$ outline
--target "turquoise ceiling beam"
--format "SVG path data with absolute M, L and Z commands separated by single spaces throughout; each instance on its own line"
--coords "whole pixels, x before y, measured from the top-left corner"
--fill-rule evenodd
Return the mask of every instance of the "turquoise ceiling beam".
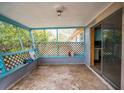
M 30 29 L 30 28 L 14 20 L 2 15 L 0 15 L 0 20 L 14 25 L 18 27 L 25 28 L 26 29 Z
M 39 28 L 31 28 L 31 30 L 37 30 L 50 29 L 65 29 L 76 28 L 85 27 L 83 26 L 69 26 L 67 27 L 45 27 L 41 28 L 43 27 Z

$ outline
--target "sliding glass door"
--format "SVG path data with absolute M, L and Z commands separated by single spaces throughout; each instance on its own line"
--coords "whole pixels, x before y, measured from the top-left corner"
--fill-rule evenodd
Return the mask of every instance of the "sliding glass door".
M 121 75 L 121 48 L 122 42 L 121 44 L 122 36 L 122 11 L 121 9 L 119 10 L 107 18 L 102 24 L 102 48 L 103 46 L 102 53 L 102 74 L 115 88 L 119 89 L 120 85 Z

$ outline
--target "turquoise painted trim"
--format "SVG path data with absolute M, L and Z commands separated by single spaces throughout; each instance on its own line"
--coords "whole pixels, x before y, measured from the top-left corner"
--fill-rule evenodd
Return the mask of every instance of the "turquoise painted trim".
M 23 45 L 21 36 L 20 35 L 20 31 L 16 26 L 16 32 L 17 30 L 19 40 L 22 50 L 24 49 L 24 45 Z
M 30 30 L 36 30 L 49 29 L 67 29 L 74 28 L 78 28 L 82 27 L 83 28 L 85 26 L 71 26 L 69 27 L 45 27 L 41 28 L 43 27 L 39 28 L 30 28 Z
M 86 27 L 84 27 L 84 62 L 86 65 L 85 61 L 86 63 L 85 59 L 86 61 L 86 35 L 85 37 L 86 31 Z
M 0 67 L 2 70 L 2 74 L 5 74 L 7 72 L 6 69 L 3 59 L 3 58 L 0 54 Z
M 30 36 L 31 36 L 33 49 L 37 48 L 36 47 L 35 40 L 31 29 L 30 32 Z
M 13 25 L 16 26 L 16 30 L 18 26 L 19 27 L 29 30 L 30 28 L 22 24 L 11 19 L 0 14 L 0 21 L 2 21 Z M 18 33 L 19 32 L 21 31 L 17 31 L 18 35 L 20 44 L 23 51 L 24 47 L 24 46 L 21 39 L 20 33 Z M 5 53 L 0 53 L 0 54 L 4 54 Z
M 7 72 L 2 74 L 0 74 L 0 79 L 1 79 L 7 76 L 12 73 L 25 66 L 29 64 L 23 64 L 19 66 L 15 68 L 14 68 Z
M 79 55 L 71 57 L 67 56 L 42 56 L 39 58 L 83 58 L 85 56 L 83 55 Z
M 2 67 L 2 74 L 0 74 L 0 78 L 3 78 L 9 74 L 12 73 L 22 67 L 26 65 L 26 64 L 23 64 L 18 66 L 14 68 L 9 71 L 7 71 L 4 63 L 3 62 L 3 56 L 11 55 L 20 54 L 25 52 L 34 51 L 34 49 L 29 49 L 31 50 L 24 50 L 16 52 L 8 53 L 4 53 L 0 54 L 0 67 Z M 27 64 L 29 64 L 33 62 L 31 62 Z M 36 60 L 32 61 L 35 62 L 35 61 Z
M 20 54 L 26 52 L 32 51 L 34 49 L 31 49 L 27 50 L 23 50 L 15 52 L 2 53 L 0 53 L 1 56 L 5 56 L 10 55 Z
M 27 29 L 31 29 L 30 28 L 14 20 L 9 18 L 2 15 L 0 15 L 0 20 L 11 24 L 16 26 L 19 27 Z

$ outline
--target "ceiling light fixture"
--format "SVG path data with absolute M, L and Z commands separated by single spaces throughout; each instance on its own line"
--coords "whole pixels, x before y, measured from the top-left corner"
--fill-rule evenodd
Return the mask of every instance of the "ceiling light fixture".
M 57 16 L 61 16 L 64 10 L 64 6 L 62 5 L 57 5 L 56 8 Z

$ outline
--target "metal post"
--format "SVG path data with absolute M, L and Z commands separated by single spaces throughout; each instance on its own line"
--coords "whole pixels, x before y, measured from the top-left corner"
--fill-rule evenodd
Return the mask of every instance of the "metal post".
M 33 30 L 29 30 L 31 38 L 32 38 L 32 46 L 34 50 L 36 48 L 35 41 L 32 31 Z
M 83 58 L 86 65 L 86 52 L 87 54 L 86 47 L 86 35 L 85 37 L 86 33 L 86 27 L 84 27 L 84 35 L 83 33 L 84 37 L 84 54 L 83 52 L 84 56 L 83 54 L 84 57 Z
M 57 40 L 56 38 L 57 48 L 57 57 L 59 54 L 59 49 L 58 38 L 58 27 L 56 30 L 57 37 L 56 35 Z
M 20 37 L 20 32 L 19 28 L 16 27 L 16 32 L 17 30 L 19 40 L 22 50 L 24 49 L 24 44 L 23 46 L 21 35 Z

